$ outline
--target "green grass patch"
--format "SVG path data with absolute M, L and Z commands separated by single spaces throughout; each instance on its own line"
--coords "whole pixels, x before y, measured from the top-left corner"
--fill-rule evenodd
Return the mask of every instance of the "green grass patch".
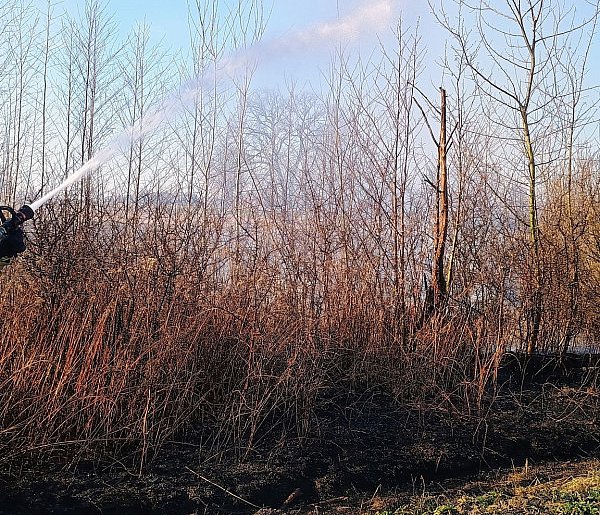
M 529 470 L 517 470 L 506 474 L 493 483 L 478 484 L 477 488 L 481 488 L 482 493 L 475 495 L 466 495 L 464 489 L 458 489 L 439 495 L 429 495 L 425 493 L 414 497 L 411 502 L 400 506 L 390 503 L 383 509 L 371 511 L 379 515 L 508 515 L 514 514 L 587 515 L 600 515 L 600 466 L 598 462 L 593 461 L 582 464 L 574 464 L 570 470 L 567 465 L 558 473 L 554 472 L 550 473 L 542 467 L 536 472 Z

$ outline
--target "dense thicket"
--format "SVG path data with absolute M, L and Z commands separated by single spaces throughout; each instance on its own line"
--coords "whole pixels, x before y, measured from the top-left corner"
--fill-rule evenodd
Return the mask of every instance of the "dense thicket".
M 533 66 L 532 97 L 525 106 L 486 83 L 505 84 L 475 68 L 471 48 L 457 45 L 457 58 L 447 65 L 447 206 L 440 191 L 440 123 L 437 93 L 427 101 L 418 85 L 427 55 L 418 30 L 397 28 L 396 41 L 366 62 L 342 55 L 332 62 L 326 88 L 319 94 L 294 87 L 273 91 L 252 89 L 250 72 L 233 82 L 223 80 L 199 91 L 193 105 L 42 208 L 28 227 L 28 251 L 0 276 L 0 459 L 50 449 L 70 456 L 92 452 L 134 453 L 139 463 L 179 431 L 202 428 L 218 448 L 248 450 L 268 431 L 301 436 L 313 430 L 318 412 L 336 389 L 382 388 L 403 404 L 477 407 L 505 352 L 597 352 L 600 329 L 600 164 L 592 119 L 599 92 L 585 81 L 585 57 L 592 27 L 589 23 L 569 33 L 581 44 L 569 55 L 546 43 L 533 51 L 545 67 Z M 191 60 L 178 59 L 151 43 L 149 27 L 139 27 L 123 42 L 103 5 L 92 0 L 79 17 L 58 16 L 56 7 L 43 14 L 14 0 L 0 6 L 0 186 L 2 202 L 13 205 L 35 198 L 79 167 L 124 127 L 137 123 L 168 90 L 199 73 L 235 45 L 250 44 L 264 29 L 259 3 L 245 2 L 242 10 L 223 19 L 208 5 L 191 11 Z M 433 262 L 443 266 L 444 291 L 431 296 Z M 524 106 L 532 147 L 524 144 Z M 547 2 L 542 9 L 548 20 L 558 7 Z M 445 235 L 439 230 L 446 209 Z M 532 155 L 537 175 L 531 175 Z

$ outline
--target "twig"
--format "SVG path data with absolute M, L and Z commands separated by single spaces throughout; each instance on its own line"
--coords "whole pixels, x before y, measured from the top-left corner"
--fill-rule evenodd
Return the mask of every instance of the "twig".
M 345 501 L 349 499 L 349 497 L 347 496 L 339 496 L 341 497 L 337 497 L 323 500 L 309 505 L 309 507 L 313 507 L 313 508 L 338 502 L 341 501 Z
M 219 485 L 195 471 L 186 466 L 185 468 L 199 478 L 205 481 L 215 487 L 238 500 L 248 505 L 261 510 L 261 507 L 251 502 L 244 499 L 223 487 Z

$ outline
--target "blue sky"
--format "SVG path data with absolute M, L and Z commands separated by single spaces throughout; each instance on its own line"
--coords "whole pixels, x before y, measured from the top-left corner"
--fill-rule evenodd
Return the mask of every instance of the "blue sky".
M 155 42 L 160 42 L 173 53 L 186 53 L 189 47 L 188 26 L 189 6 L 199 2 L 205 4 L 214 0 L 105 0 L 107 12 L 113 16 L 123 41 L 137 24 L 144 23 L 149 25 L 152 38 Z M 263 0 L 264 9 L 271 13 L 263 40 L 269 40 L 290 34 L 323 22 L 334 22 L 354 12 L 362 6 L 374 5 L 379 0 Z M 442 82 L 441 70 L 432 63 L 441 59 L 447 37 L 443 29 L 436 25 L 426 0 L 393 0 L 398 8 L 389 21 L 389 28 L 381 33 L 363 35 L 359 44 L 355 42 L 349 49 L 353 52 L 360 50 L 363 55 L 368 55 L 378 43 L 378 38 L 389 38 L 392 46 L 391 28 L 397 23 L 397 19 L 401 12 L 404 27 L 414 27 L 418 22 L 420 35 L 427 52 L 425 74 L 422 78 L 426 86 L 438 85 Z M 318 83 L 327 70 L 331 55 L 335 48 L 332 44 L 312 47 L 305 52 L 297 52 L 286 55 L 283 51 L 273 60 L 264 59 L 255 76 L 255 85 L 261 86 L 283 84 L 291 78 L 300 86 Z M 74 16 L 85 7 L 85 0 L 50 0 L 54 7 L 54 13 L 56 17 L 66 12 Z M 595 70 L 600 63 L 600 38 L 597 37 L 590 56 L 590 70 Z M 222 9 L 236 9 L 239 3 L 244 3 L 249 0 L 219 0 Z M 573 0 L 573 8 L 583 8 L 587 0 Z M 44 10 L 48 0 L 31 0 Z M 445 1 L 443 6 L 450 6 L 451 2 Z
M 144 23 L 149 25 L 152 39 L 156 42 L 160 42 L 174 53 L 185 53 L 189 48 L 188 27 L 189 4 L 195 5 L 196 0 L 105 0 L 107 12 L 113 16 L 123 40 L 137 24 Z M 267 40 L 287 35 L 322 22 L 333 22 L 348 15 L 375 0 L 263 0 L 264 10 L 270 13 L 265 34 L 263 39 Z M 259 83 L 283 83 L 291 77 L 300 84 L 306 81 L 317 82 L 327 68 L 334 45 L 324 45 L 323 47 L 311 48 L 310 52 L 288 56 L 281 56 L 273 63 L 264 63 L 258 71 L 257 78 Z M 413 25 L 421 17 L 421 24 L 431 22 L 426 1 L 396 0 L 398 6 L 402 4 L 402 13 L 408 24 Z M 56 3 L 52 0 L 55 18 L 65 13 L 75 16 L 84 9 L 85 0 L 60 0 Z M 360 40 L 360 51 L 367 54 L 378 44 L 378 37 L 391 37 L 391 29 L 396 23 L 395 16 L 389 22 L 390 30 L 384 30 L 382 34 L 366 34 Z M 235 9 L 241 0 L 219 0 L 223 9 Z M 44 10 L 48 0 L 33 0 Z M 358 51 L 359 47 L 356 42 L 351 50 Z M 205 3 L 212 0 L 198 0 Z
M 121 30 L 125 33 L 138 23 L 145 21 L 149 23 L 157 37 L 164 37 L 165 42 L 174 46 L 185 46 L 187 42 L 186 36 L 188 8 L 189 4 L 194 5 L 196 0 L 107 0 L 108 11 L 114 13 Z M 270 13 L 266 36 L 277 36 L 293 30 L 298 30 L 308 25 L 335 19 L 351 12 L 358 6 L 371 0 L 263 0 L 264 10 Z M 61 3 L 64 9 L 73 12 L 83 5 L 83 0 L 65 0 Z M 224 9 L 235 9 L 240 0 L 219 0 Z M 205 3 L 211 0 L 199 0 Z M 60 3 L 56 10 L 60 11 Z M 426 7 L 426 2 L 421 3 Z

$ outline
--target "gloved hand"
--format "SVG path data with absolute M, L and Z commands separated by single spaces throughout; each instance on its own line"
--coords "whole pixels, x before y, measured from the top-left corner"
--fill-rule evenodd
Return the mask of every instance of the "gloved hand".
M 21 227 L 17 227 L 16 229 L 5 236 L 0 242 L 0 266 L 2 266 L 10 263 L 11 258 L 15 257 L 18 253 L 22 253 L 26 248 L 24 240 L 24 233 Z

